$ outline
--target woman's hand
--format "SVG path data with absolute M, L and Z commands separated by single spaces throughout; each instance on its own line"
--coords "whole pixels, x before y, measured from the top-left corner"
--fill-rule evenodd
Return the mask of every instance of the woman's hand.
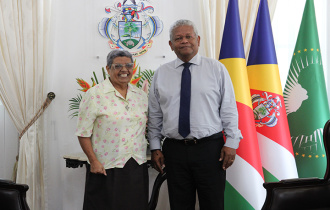
M 78 136 L 79 142 L 90 163 L 91 168 L 90 171 L 91 173 L 100 174 L 104 174 L 105 176 L 107 175 L 105 170 L 103 166 L 96 157 L 95 153 L 94 153 L 90 137 L 82 137 Z
M 90 163 L 91 166 L 90 171 L 91 173 L 100 174 L 105 174 L 103 175 L 107 176 L 105 169 L 101 163 L 98 160 Z

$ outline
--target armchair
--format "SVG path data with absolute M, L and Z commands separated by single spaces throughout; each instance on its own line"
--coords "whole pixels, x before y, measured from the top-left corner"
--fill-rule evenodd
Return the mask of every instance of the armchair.
M 263 185 L 267 192 L 266 200 L 263 206 L 262 210 L 292 210 L 296 209 L 303 210 L 321 210 L 330 209 L 330 159 L 329 155 L 330 139 L 330 120 L 328 120 L 324 126 L 323 135 L 323 139 L 327 157 L 327 166 L 325 175 L 323 179 L 315 178 L 303 178 L 283 180 L 279 182 L 274 182 L 264 183 Z
M 18 184 L 9 180 L 6 180 L 0 179 L 0 207 L 1 209 L 12 210 L 30 210 L 26 201 L 26 193 L 29 188 L 28 185 L 22 184 Z

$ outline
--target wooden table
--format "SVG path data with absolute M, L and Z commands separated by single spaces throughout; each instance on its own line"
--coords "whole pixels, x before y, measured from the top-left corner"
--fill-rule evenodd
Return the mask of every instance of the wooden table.
M 66 167 L 69 168 L 75 168 L 82 167 L 83 165 L 88 163 L 87 161 L 87 157 L 84 152 L 79 152 L 81 153 L 76 153 L 64 155 L 63 158 L 65 159 L 66 163 Z
M 64 155 L 63 158 L 65 159 L 66 163 L 66 167 L 69 168 L 75 168 L 82 167 L 83 165 L 88 163 L 87 160 L 88 160 L 87 157 L 84 152 L 79 152 L 81 153 L 75 153 Z M 149 168 L 151 165 L 151 154 L 147 155 L 147 164 Z

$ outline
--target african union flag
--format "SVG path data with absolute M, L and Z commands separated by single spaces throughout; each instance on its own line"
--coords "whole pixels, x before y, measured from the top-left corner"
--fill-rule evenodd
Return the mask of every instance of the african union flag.
M 284 98 L 287 112 L 290 131 L 299 177 L 318 177 L 323 178 L 325 173 L 327 161 L 323 141 L 323 128 L 325 124 L 330 117 L 324 75 L 316 22 L 314 6 L 313 0 L 307 0 L 306 3 L 296 44 L 293 55 L 284 91 Z
M 261 163 L 258 143 L 252 108 L 247 74 L 246 63 L 244 52 L 237 0 L 229 0 L 227 13 L 219 59 L 226 67 L 231 77 L 233 84 L 236 98 L 236 102 L 239 115 L 239 128 L 243 136 L 243 138 L 237 151 L 237 156 L 235 162 L 227 171 L 227 178 L 225 194 L 225 209 L 231 210 L 232 209 L 238 210 L 261 209 L 265 199 L 265 190 L 262 185 L 264 181 Z
M 260 151 L 265 181 L 268 182 L 297 177 L 297 172 L 290 135 L 280 80 L 270 19 L 267 0 L 261 0 L 259 7 L 249 55 L 247 70 L 251 94 L 252 104 Z

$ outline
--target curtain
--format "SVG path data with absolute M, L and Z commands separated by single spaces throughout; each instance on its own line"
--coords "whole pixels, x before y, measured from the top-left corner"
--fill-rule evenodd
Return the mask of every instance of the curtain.
M 50 23 L 51 0 L 21 0 L 17 1 L 9 0 L 0 0 L 0 97 L 13 122 L 19 133 L 24 129 L 40 108 L 46 97 L 44 89 L 45 83 L 44 79 L 47 65 L 47 56 L 49 31 Z M 19 157 L 16 181 L 30 186 L 27 192 L 27 200 L 31 209 L 44 209 L 44 180 L 43 172 L 44 168 L 43 157 L 43 119 L 39 118 L 27 131 L 22 137 L 19 142 Z M 12 141 L 17 141 L 17 139 L 12 139 Z
M 222 37 L 224 26 L 227 9 L 228 1 L 230 0 L 201 0 L 199 5 L 200 9 L 201 24 L 202 30 L 200 33 L 201 39 L 201 47 L 200 51 L 206 56 L 211 58 L 218 59 L 220 50 Z M 260 0 L 238 0 L 239 4 L 240 17 L 242 33 L 246 59 L 248 56 L 251 41 L 254 29 L 254 26 Z M 269 7 L 271 20 L 273 16 L 275 11 L 277 0 L 268 0 Z

